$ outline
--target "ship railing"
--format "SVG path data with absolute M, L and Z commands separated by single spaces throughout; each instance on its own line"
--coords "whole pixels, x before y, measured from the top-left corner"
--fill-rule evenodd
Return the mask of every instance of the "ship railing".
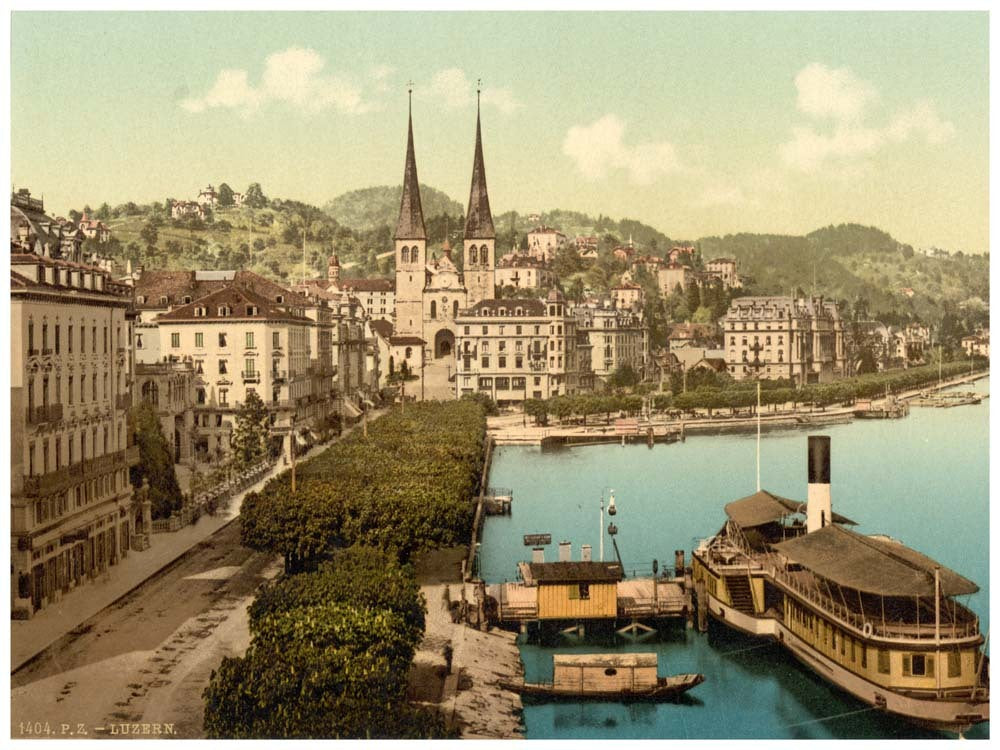
M 979 633 L 979 620 L 973 614 L 972 619 L 963 621 L 952 620 L 940 623 L 937 627 L 931 622 L 917 624 L 903 621 L 883 621 L 864 617 L 860 613 L 845 606 L 813 586 L 806 585 L 791 574 L 781 564 L 775 563 L 768 568 L 769 575 L 815 604 L 821 609 L 857 630 L 864 636 L 866 625 L 871 628 L 871 635 L 879 638 L 899 640 L 933 640 L 938 634 L 945 639 L 960 639 L 974 636 Z

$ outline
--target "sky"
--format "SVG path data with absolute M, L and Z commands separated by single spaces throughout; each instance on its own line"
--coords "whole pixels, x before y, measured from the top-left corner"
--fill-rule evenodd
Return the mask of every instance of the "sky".
M 11 24 L 11 183 L 43 195 L 48 213 L 59 214 L 90 204 L 194 198 L 207 183 L 226 182 L 238 191 L 257 180 L 267 195 L 321 204 L 348 190 L 401 182 L 406 140 L 407 82 L 413 81 L 414 136 L 420 180 L 466 204 L 473 158 L 477 78 L 481 80 L 484 154 L 493 211 L 539 212 L 559 208 L 647 222 L 677 240 L 748 231 L 799 235 L 829 224 L 853 222 L 878 226 L 905 243 L 978 253 L 988 251 L 988 17 L 985 12 L 859 13 L 531 13 L 228 13 L 17 12 Z

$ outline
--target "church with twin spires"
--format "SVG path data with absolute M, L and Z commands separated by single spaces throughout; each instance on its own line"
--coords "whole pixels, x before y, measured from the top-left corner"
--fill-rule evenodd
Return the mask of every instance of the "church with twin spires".
M 477 106 L 475 149 L 470 193 L 462 247 L 464 272 L 459 271 L 452 258 L 450 246 L 446 238 L 441 257 L 429 257 L 416 166 L 411 110 L 408 119 L 407 146 L 400 211 L 394 236 L 395 256 L 395 319 L 390 344 L 390 370 L 398 370 L 406 360 L 409 371 L 421 378 L 419 383 L 406 385 L 406 394 L 426 398 L 447 398 L 453 395 L 455 387 L 448 385 L 448 379 L 455 371 L 456 315 L 481 301 L 495 298 L 495 232 L 488 196 L 481 137 L 480 115 Z

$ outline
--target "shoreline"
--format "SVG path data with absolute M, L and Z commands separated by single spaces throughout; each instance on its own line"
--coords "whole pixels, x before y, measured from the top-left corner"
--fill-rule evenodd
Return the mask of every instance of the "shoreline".
M 500 420 L 511 420 L 511 416 L 488 418 L 488 433 L 497 446 L 512 445 L 542 445 L 553 444 L 568 447 L 594 444 L 598 442 L 617 443 L 624 437 L 637 437 L 614 434 L 614 425 L 588 426 L 521 426 L 505 427 Z M 642 423 L 641 428 L 652 428 L 659 438 L 663 432 L 674 431 L 682 441 L 687 434 L 712 435 L 751 432 L 757 429 L 757 417 L 713 417 L 674 420 L 662 419 Z M 786 412 L 768 415 L 762 413 L 760 419 L 762 431 L 846 423 L 854 421 L 853 411 L 856 407 L 839 405 L 828 409 Z M 909 401 L 922 393 L 938 391 L 990 377 L 987 370 L 896 394 L 900 400 Z

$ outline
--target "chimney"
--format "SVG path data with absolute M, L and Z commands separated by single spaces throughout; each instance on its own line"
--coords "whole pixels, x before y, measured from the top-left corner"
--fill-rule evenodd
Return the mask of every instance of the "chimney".
M 830 524 L 832 515 L 830 481 L 830 436 L 808 436 L 808 483 L 807 506 L 807 532 L 810 533 Z
M 592 545 L 586 544 L 581 546 L 581 560 L 584 562 L 592 562 Z
M 559 562 L 571 562 L 571 542 L 567 541 L 563 541 L 559 543 Z
M 544 563 L 544 547 L 536 547 L 532 549 L 532 563 Z

